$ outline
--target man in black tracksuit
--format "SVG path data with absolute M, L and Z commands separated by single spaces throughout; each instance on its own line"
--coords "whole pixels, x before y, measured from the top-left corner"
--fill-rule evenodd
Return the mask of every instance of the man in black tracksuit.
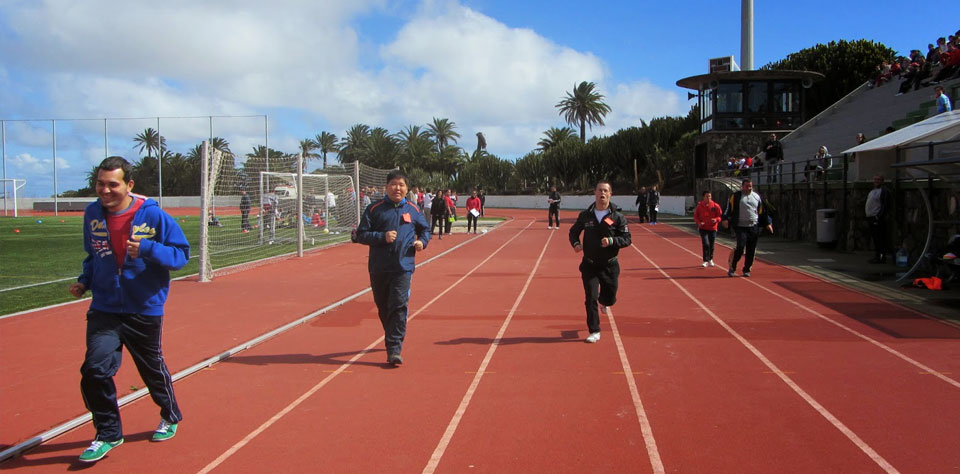
M 596 343 L 600 338 L 600 326 L 598 302 L 605 314 L 607 306 L 611 306 L 615 303 L 620 269 L 617 257 L 619 249 L 631 245 L 631 237 L 627 224 L 627 219 L 620 209 L 610 201 L 612 194 L 611 185 L 605 181 L 599 181 L 594 189 L 595 203 L 580 213 L 576 221 L 569 231 L 569 240 L 576 253 L 583 252 L 583 258 L 579 267 L 585 291 L 585 303 L 589 335 L 585 341 L 589 343 Z M 583 231 L 583 243 L 579 238 Z

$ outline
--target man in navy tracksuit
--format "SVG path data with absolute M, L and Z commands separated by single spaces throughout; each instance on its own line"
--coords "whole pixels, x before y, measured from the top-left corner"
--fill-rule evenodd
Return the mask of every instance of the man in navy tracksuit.
M 617 256 L 620 248 L 631 246 L 631 236 L 627 224 L 627 218 L 616 205 L 611 202 L 612 191 L 609 182 L 599 181 L 594 189 L 595 203 L 580 213 L 576 221 L 569 231 L 569 240 L 575 251 L 584 255 L 579 267 L 585 292 L 585 302 L 589 335 L 584 342 L 595 343 L 600 339 L 600 326 L 598 303 L 606 314 L 606 307 L 615 304 L 620 270 Z M 583 231 L 583 243 L 579 238 Z
M 415 268 L 415 253 L 427 247 L 431 234 L 430 226 L 417 206 L 405 199 L 408 185 L 406 175 L 400 171 L 392 171 L 387 175 L 386 198 L 369 206 L 365 211 L 354 236 L 353 241 L 370 246 L 368 264 L 372 291 L 384 331 L 388 363 L 394 366 L 402 364 L 401 351 L 406 329 L 411 278 Z
M 120 367 L 122 346 L 127 348 L 153 400 L 160 408 L 161 422 L 152 437 L 152 441 L 164 441 L 173 437 L 182 418 L 173 390 L 172 380 L 162 356 L 161 341 L 164 307 L 170 285 L 170 271 L 182 268 L 189 260 L 189 245 L 179 225 L 152 200 L 133 193 L 132 167 L 124 158 L 115 156 L 103 160 L 98 169 L 96 187 L 99 200 L 86 207 L 83 228 L 84 248 L 88 255 L 83 262 L 81 276 L 68 290 L 79 299 L 89 289 L 93 295 L 87 315 L 86 354 L 81 370 L 81 390 L 85 405 L 90 412 L 97 432 L 96 439 L 80 456 L 80 461 L 91 462 L 101 459 L 109 451 L 123 442 L 121 421 L 113 377 Z

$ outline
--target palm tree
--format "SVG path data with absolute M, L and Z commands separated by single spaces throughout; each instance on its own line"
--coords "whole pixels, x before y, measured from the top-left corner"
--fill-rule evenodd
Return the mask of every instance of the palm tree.
M 342 163 L 354 162 L 364 158 L 370 135 L 370 127 L 363 124 L 354 124 L 347 132 L 345 137 L 340 141 L 338 153 L 338 160 Z
M 327 153 L 338 151 L 337 139 L 336 135 L 322 130 L 320 134 L 316 135 L 313 141 L 323 157 L 323 168 L 326 169 L 327 165 Z
M 541 151 L 546 151 L 568 139 L 572 138 L 576 138 L 576 133 L 572 128 L 568 127 L 558 128 L 556 127 L 552 127 L 544 132 L 544 138 L 540 140 L 537 145 Z
M 147 128 L 141 133 L 136 135 L 133 140 L 136 144 L 132 147 L 136 149 L 139 144 L 139 152 L 141 153 L 146 149 L 148 157 L 152 157 L 152 152 L 156 150 L 159 152 L 160 147 L 166 147 L 165 138 L 160 136 L 156 130 L 152 128 Z
M 433 118 L 433 122 L 427 126 L 429 136 L 436 141 L 438 148 L 438 153 L 443 154 L 443 148 L 447 146 L 451 140 L 455 144 L 460 136 L 455 130 L 457 124 L 445 118 L 440 119 L 436 118 Z
M 434 144 L 430 141 L 429 132 L 416 125 L 408 125 L 404 130 L 400 131 L 397 135 L 405 157 L 408 162 L 404 165 L 404 169 L 408 170 L 414 168 L 426 168 L 427 160 Z
M 587 124 L 594 125 L 604 125 L 603 117 L 612 110 L 608 105 L 603 102 L 604 96 L 595 91 L 596 85 L 592 82 L 584 81 L 575 86 L 572 93 L 568 92 L 566 97 L 555 106 L 560 109 L 560 115 L 572 126 L 580 126 L 581 143 L 586 143 L 585 131 Z
M 213 137 L 211 140 L 211 147 L 223 153 L 232 155 L 232 151 L 230 150 L 230 146 L 228 141 L 223 138 L 219 137 Z
M 311 139 L 304 139 L 299 141 L 299 150 L 303 157 L 303 168 L 306 169 L 306 164 L 309 160 L 319 158 L 322 156 L 312 151 L 318 148 L 317 144 Z

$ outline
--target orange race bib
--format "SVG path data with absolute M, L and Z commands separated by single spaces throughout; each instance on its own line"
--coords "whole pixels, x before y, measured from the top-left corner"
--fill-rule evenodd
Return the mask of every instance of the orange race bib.
M 411 223 L 412 221 L 411 215 L 408 213 L 403 213 L 402 216 L 402 220 L 406 223 Z
M 609 217 L 605 217 L 603 220 L 603 222 L 607 224 L 608 226 L 612 226 L 614 225 L 614 221 Z

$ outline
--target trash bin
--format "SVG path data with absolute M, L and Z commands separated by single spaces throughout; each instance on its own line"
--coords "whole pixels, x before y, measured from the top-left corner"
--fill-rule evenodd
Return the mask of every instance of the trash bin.
M 817 244 L 821 247 L 828 248 L 832 248 L 836 246 L 838 240 L 837 233 L 837 211 L 834 209 L 818 209 L 816 212 L 816 226 Z

